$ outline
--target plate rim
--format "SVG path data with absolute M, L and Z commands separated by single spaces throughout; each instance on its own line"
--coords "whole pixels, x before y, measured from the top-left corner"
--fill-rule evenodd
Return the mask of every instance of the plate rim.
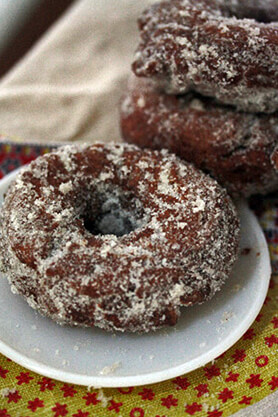
M 228 337 L 213 348 L 198 357 L 193 359 L 189 362 L 160 371 L 145 374 L 129 376 L 95 376 L 77 374 L 66 370 L 64 371 L 46 365 L 21 353 L 0 340 L 0 353 L 22 366 L 40 375 L 64 382 L 85 386 L 97 388 L 108 388 L 138 386 L 152 384 L 164 381 L 190 372 L 200 368 L 212 361 L 228 350 L 239 340 L 254 321 L 263 306 L 268 291 L 271 274 L 271 267 L 269 251 L 265 236 L 257 218 L 248 206 L 246 200 L 241 200 L 236 203 L 245 212 L 256 226 L 258 235 L 261 239 L 262 247 L 260 248 L 261 254 L 265 259 L 267 272 L 267 276 L 261 282 L 262 287 L 257 298 L 256 309 L 249 312 L 244 316 L 244 319 L 233 334 L 233 337 Z M 7 186 L 23 167 L 20 167 L 5 176 L 0 182 L 0 194 L 3 187 Z

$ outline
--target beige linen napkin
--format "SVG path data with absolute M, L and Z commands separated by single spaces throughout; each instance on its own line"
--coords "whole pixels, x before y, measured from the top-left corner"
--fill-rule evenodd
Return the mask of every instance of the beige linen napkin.
M 138 36 L 136 20 L 142 9 L 154 1 L 150 0 L 133 1 L 129 0 L 80 0 L 54 26 L 31 51 L 0 83 L 0 133 L 32 141 L 62 142 L 67 141 L 104 141 L 119 140 L 118 103 L 130 70 L 130 65 Z

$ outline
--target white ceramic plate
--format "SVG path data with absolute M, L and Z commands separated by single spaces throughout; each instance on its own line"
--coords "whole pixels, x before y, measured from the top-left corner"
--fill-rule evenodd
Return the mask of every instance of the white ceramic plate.
M 9 358 L 29 369 L 46 376 L 67 382 L 90 386 L 115 387 L 134 386 L 162 381 L 191 371 L 204 365 L 224 352 L 240 338 L 253 322 L 262 307 L 268 288 L 271 270 L 268 250 L 265 239 L 257 220 L 245 203 L 241 202 L 238 206 L 240 212 L 242 233 L 241 248 L 251 248 L 250 254 L 240 256 L 232 275 L 223 288 L 211 301 L 199 306 L 183 309 L 181 317 L 177 326 L 145 335 L 119 334 L 111 334 L 99 329 L 81 329 L 66 327 L 61 327 L 50 320 L 42 317 L 30 308 L 22 298 L 11 293 L 8 282 L 4 277 L 0 277 L 0 351 Z M 0 205 L 3 200 L 3 193 L 16 174 L 14 172 L 0 181 Z

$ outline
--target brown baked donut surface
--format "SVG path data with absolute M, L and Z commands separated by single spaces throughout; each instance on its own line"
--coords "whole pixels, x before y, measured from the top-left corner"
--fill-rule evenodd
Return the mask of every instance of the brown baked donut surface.
M 275 112 L 278 108 L 278 0 L 261 1 L 257 0 L 164 0 L 153 5 L 143 13 L 139 20 L 141 39 L 133 65 L 133 70 L 137 76 L 150 77 L 156 80 L 167 93 L 179 94 L 194 90 L 206 96 L 215 97 L 219 102 L 234 105 L 239 109 L 252 112 Z
M 235 207 L 225 191 L 211 178 L 166 151 L 139 150 L 136 146 L 125 144 L 67 146 L 37 159 L 20 172 L 8 190 L 1 212 L 0 241 L 0 267 L 10 281 L 13 292 L 22 294 L 31 306 L 59 323 L 80 326 L 96 326 L 109 330 L 148 332 L 162 326 L 176 324 L 180 311 L 180 307 L 202 302 L 210 298 L 219 290 L 230 273 L 238 254 L 239 236 L 239 223 Z
M 264 194 L 278 189 L 278 167 L 273 160 L 273 154 L 278 146 L 278 114 L 269 115 L 265 114 L 253 114 L 240 112 L 231 107 L 218 105 L 214 100 L 202 97 L 194 93 L 178 96 L 167 95 L 159 90 L 151 80 L 133 77 L 130 79 L 128 89 L 122 101 L 121 108 L 121 127 L 123 138 L 128 142 L 133 143 L 143 148 L 161 149 L 166 148 L 183 159 L 192 162 L 199 168 L 212 175 L 235 196 L 247 196 L 258 193 Z

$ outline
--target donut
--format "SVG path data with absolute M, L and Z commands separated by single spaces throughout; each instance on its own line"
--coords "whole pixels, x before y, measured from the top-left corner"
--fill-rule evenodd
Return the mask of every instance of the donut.
M 255 114 L 239 112 L 232 107 L 219 105 L 212 99 L 203 97 L 195 93 L 189 93 L 180 96 L 168 95 L 160 91 L 152 80 L 133 77 L 130 80 L 128 89 L 123 98 L 121 106 L 121 129 L 124 140 L 144 148 L 159 149 L 166 148 L 183 159 L 193 163 L 199 168 L 211 175 L 234 196 L 243 196 L 247 197 L 253 194 L 264 194 L 278 189 L 278 165 L 274 160 L 274 154 L 278 148 L 278 114 Z
M 238 254 L 239 236 L 239 223 L 236 210 L 229 196 L 216 182 L 189 164 L 185 163 L 166 151 L 141 150 L 133 145 L 123 144 L 96 144 L 67 146 L 37 159 L 21 172 L 9 188 L 1 211 L 0 264 L 10 283 L 13 292 L 21 294 L 33 308 L 61 324 L 92 327 L 97 326 L 106 330 L 145 332 L 167 325 L 174 325 L 178 319 L 181 306 L 189 306 L 210 299 L 220 288 L 230 273 Z
M 243 111 L 272 113 L 278 109 L 278 0 L 166 0 L 155 4 L 145 11 L 139 19 L 139 25 L 141 40 L 132 67 L 136 75 L 154 79 L 165 92 L 172 94 L 184 94 L 191 91 L 195 91 L 203 95 L 216 98 L 220 103 L 232 105 Z

